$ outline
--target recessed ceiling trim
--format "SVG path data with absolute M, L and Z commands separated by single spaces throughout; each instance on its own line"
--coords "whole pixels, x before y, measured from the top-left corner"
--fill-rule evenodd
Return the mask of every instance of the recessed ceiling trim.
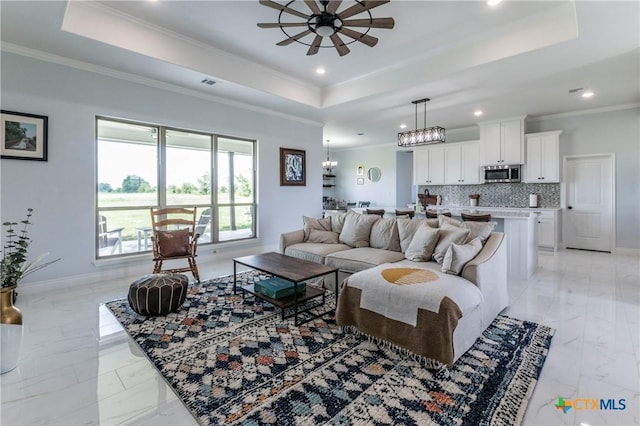
M 576 10 L 574 2 L 566 2 L 556 7 L 475 36 L 449 48 L 445 53 L 425 59 L 417 59 L 410 64 L 406 63 L 397 64 L 382 71 L 357 79 L 327 87 L 323 92 L 323 107 L 330 107 L 358 99 L 362 99 L 362 93 L 367 93 L 368 97 L 395 92 L 449 76 L 454 73 L 492 62 L 577 38 L 578 34 Z
M 94 2 L 70 1 L 67 6 L 61 28 L 65 31 L 173 64 L 192 69 L 215 78 L 232 82 L 314 107 L 321 107 L 321 92 L 319 87 L 294 79 L 287 75 L 220 50 L 213 47 L 153 25 Z

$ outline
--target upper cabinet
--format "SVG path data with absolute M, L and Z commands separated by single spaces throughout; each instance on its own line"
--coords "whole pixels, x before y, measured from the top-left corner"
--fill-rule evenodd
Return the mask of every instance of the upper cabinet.
M 413 159 L 414 185 L 439 185 L 444 184 L 445 165 L 444 158 L 444 148 L 440 146 L 435 147 L 418 147 L 413 150 Z
M 511 165 L 524 164 L 524 116 L 513 118 L 496 121 L 478 123 L 480 130 L 480 149 L 481 165 L 495 165 L 500 164 Z
M 562 131 L 547 132 L 528 134 L 526 136 L 526 164 L 523 171 L 523 181 L 527 183 L 555 183 L 560 182 L 559 163 L 559 137 Z
M 457 143 L 446 146 L 444 150 L 445 160 L 445 184 L 459 185 L 466 184 L 476 184 L 480 183 L 479 142 L 475 141 L 473 142 Z

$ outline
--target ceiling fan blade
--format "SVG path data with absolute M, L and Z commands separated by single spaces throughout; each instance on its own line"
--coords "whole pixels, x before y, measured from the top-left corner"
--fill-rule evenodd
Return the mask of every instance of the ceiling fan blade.
M 327 8 L 327 12 L 330 13 L 335 13 L 337 9 L 338 9 L 342 2 L 342 0 L 332 0 L 331 2 L 330 0 Z
M 320 45 L 322 41 L 322 37 L 320 36 L 316 36 L 308 50 L 307 54 L 308 56 L 317 54 L 318 53 Z
M 311 30 L 307 29 L 307 30 L 295 35 L 288 38 L 276 44 L 279 46 L 286 46 L 304 37 L 310 33 L 311 33 Z
M 350 52 L 349 48 L 347 47 L 337 33 L 332 34 L 330 38 L 338 52 L 340 56 L 344 56 Z
M 352 38 L 365 44 L 371 47 L 375 46 L 378 42 L 378 38 L 365 34 L 352 30 L 343 26 L 340 30 L 340 33 Z
M 268 7 L 294 15 L 300 17 L 304 19 L 309 19 L 309 15 L 307 15 L 294 9 L 288 7 L 277 3 L 270 0 L 259 0 L 259 3 L 264 6 Z
M 362 1 L 362 4 L 358 3 L 346 9 L 338 14 L 341 20 L 345 19 L 360 13 L 368 10 L 382 5 L 390 2 L 390 0 L 372 0 L 370 1 Z
M 322 12 L 318 6 L 315 0 L 304 0 L 305 3 L 309 8 L 312 12 L 314 14 L 318 14 L 319 16 Z
M 288 27 L 302 27 L 307 26 L 307 22 L 302 22 L 300 23 L 258 23 L 257 26 L 261 28 L 278 28 L 283 27 L 281 28 Z
M 362 19 L 346 20 L 342 22 L 343 26 L 364 27 L 393 29 L 395 22 L 393 18 L 374 18 L 372 19 Z

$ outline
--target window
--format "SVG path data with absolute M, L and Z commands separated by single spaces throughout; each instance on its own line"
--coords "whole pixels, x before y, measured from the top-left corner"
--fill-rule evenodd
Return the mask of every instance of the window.
M 256 208 L 255 141 L 192 131 L 98 117 L 96 122 L 97 130 L 97 173 L 96 258 L 132 254 L 151 250 L 150 207 L 197 206 L 198 218 L 196 230 L 200 235 L 199 244 L 255 238 L 256 234 L 255 220 Z

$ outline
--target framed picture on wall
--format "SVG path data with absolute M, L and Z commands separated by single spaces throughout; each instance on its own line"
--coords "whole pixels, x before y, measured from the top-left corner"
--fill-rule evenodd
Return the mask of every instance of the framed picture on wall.
M 43 161 L 47 161 L 47 137 L 48 117 L 44 116 L 1 110 L 0 129 L 0 158 L 30 160 Z
M 305 152 L 306 151 L 287 148 L 280 148 L 280 186 L 306 186 L 306 175 Z
M 357 178 L 357 185 L 364 185 L 364 178 Z
M 365 169 L 363 165 L 358 165 L 357 168 L 357 176 L 364 176 L 364 169 Z

